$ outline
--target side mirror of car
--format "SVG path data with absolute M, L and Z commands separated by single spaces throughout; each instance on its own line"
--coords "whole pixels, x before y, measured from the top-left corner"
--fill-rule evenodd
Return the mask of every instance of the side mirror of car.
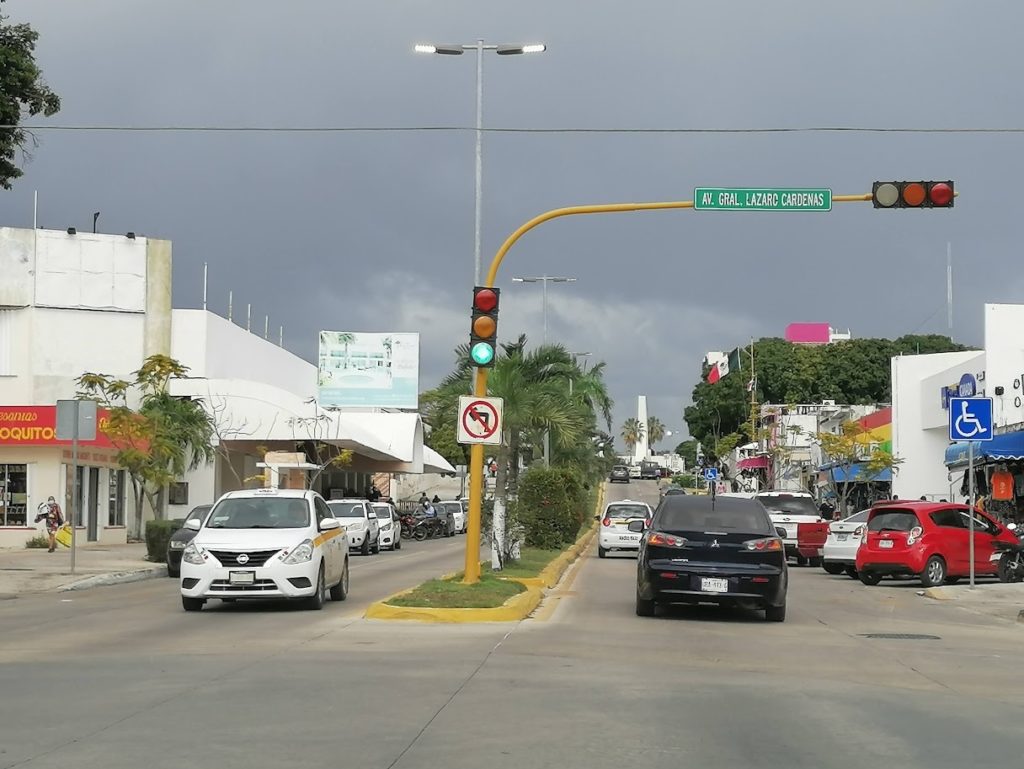
M 335 518 L 325 518 L 320 521 L 318 528 L 321 531 L 326 531 L 341 528 L 341 523 Z
M 600 520 L 601 516 L 598 514 L 596 514 L 593 516 L 594 520 Z
M 188 519 L 184 524 L 184 528 L 189 530 L 198 532 L 201 528 L 202 523 L 200 519 Z
M 780 538 L 785 539 L 787 535 L 787 533 L 785 529 L 781 527 L 776 527 L 775 529 L 776 533 Z
M 643 533 L 646 527 L 646 522 L 642 520 L 635 520 L 628 523 L 628 530 L 633 533 Z

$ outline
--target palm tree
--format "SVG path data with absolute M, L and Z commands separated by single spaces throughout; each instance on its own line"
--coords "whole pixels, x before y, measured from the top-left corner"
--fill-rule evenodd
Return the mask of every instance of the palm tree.
M 631 417 L 625 421 L 621 435 L 629 450 L 632 451 L 635 447 L 642 439 L 645 433 L 645 427 L 636 417 Z
M 649 416 L 647 422 L 647 433 L 649 444 L 652 448 L 657 443 L 665 437 L 666 429 L 661 420 L 654 416 Z

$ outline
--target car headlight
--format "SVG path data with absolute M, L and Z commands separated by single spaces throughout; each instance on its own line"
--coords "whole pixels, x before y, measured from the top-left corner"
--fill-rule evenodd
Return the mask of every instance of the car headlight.
M 390 531 L 390 530 L 392 526 L 391 521 L 380 525 L 381 530 L 386 531 Z
M 190 542 L 184 550 L 182 556 L 184 562 L 195 565 L 202 565 L 206 562 L 207 558 L 205 551 L 193 542 Z
M 281 559 L 284 564 L 291 565 L 307 562 L 311 560 L 314 552 L 314 547 L 311 539 L 306 539 L 290 550 L 281 555 Z
M 172 540 L 169 544 L 170 549 L 175 550 L 181 550 L 185 548 L 189 544 L 183 541 L 178 541 Z

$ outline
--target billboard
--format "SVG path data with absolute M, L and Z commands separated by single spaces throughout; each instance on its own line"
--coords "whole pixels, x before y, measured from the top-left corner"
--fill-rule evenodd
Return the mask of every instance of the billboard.
M 321 331 L 319 337 L 318 374 L 318 400 L 322 406 L 418 409 L 419 333 L 376 333 Z

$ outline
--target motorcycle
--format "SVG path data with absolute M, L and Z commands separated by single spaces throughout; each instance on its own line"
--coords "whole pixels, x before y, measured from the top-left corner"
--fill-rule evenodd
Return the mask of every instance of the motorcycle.
M 1001 553 L 997 565 L 997 575 L 1000 581 L 1006 583 L 1012 583 L 1024 581 L 1024 542 L 1020 539 L 1024 532 L 1014 524 L 1007 526 L 1018 535 L 1018 541 L 1014 543 L 995 542 L 995 549 Z
M 414 515 L 408 514 L 404 514 L 400 516 L 401 533 L 401 537 L 405 539 L 409 539 L 414 537 L 414 530 L 418 521 L 418 520 Z

